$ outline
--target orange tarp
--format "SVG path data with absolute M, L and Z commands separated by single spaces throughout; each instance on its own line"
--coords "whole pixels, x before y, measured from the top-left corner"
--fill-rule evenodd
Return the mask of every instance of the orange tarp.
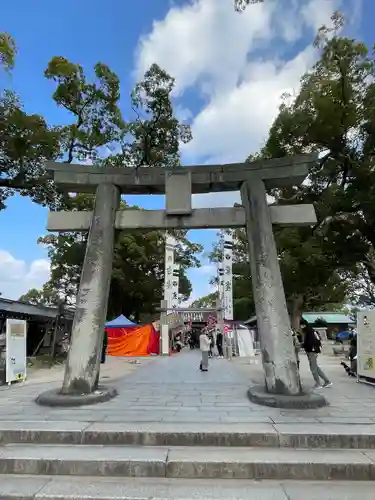
M 107 351 L 110 356 L 148 356 L 150 353 L 150 342 L 155 333 L 152 324 L 129 330 L 124 328 L 124 335 L 120 337 L 108 337 L 108 346 Z

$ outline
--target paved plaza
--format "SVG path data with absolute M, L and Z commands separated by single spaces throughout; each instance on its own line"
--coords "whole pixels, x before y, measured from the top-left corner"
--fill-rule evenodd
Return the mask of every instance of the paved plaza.
M 330 403 L 328 407 L 312 410 L 283 410 L 257 406 L 247 399 L 248 386 L 263 381 L 260 359 L 211 360 L 209 372 L 201 373 L 198 369 L 200 353 L 187 350 L 170 357 L 151 357 L 132 364 L 128 359 L 110 358 L 102 371 L 102 382 L 117 387 L 119 395 L 109 402 L 78 408 L 50 408 L 37 406 L 34 399 L 43 391 L 61 385 L 62 368 L 31 376 L 27 383 L 0 388 L 0 497 L 9 500 L 27 500 L 65 498 L 73 500 L 155 499 L 266 500 L 358 500 L 372 500 L 375 475 L 375 388 L 357 383 L 346 375 L 338 359 L 328 356 L 321 357 L 321 364 L 333 383 L 333 388 L 323 390 Z M 304 384 L 309 389 L 313 384 L 306 358 L 301 355 L 301 371 Z
M 115 358 L 115 377 L 111 377 L 110 369 L 111 359 L 103 372 L 102 382 L 117 387 L 119 395 L 111 401 L 93 406 L 74 408 L 50 408 L 37 406 L 33 400 L 43 391 L 60 385 L 55 373 L 53 380 L 47 381 L 48 372 L 35 383 L 31 382 L 0 388 L 0 421 L 30 421 L 115 422 L 146 422 L 226 424 L 230 423 L 309 424 L 375 424 L 375 387 L 356 383 L 355 379 L 348 377 L 336 357 L 321 356 L 321 364 L 333 383 L 333 387 L 323 391 L 330 403 L 328 407 L 311 410 L 288 410 L 268 408 L 256 405 L 249 401 L 246 394 L 249 384 L 262 382 L 262 370 L 259 357 L 255 362 L 240 358 L 230 361 L 223 359 L 211 359 L 209 372 L 203 374 L 198 370 L 199 352 L 187 350 L 170 357 L 154 357 L 140 360 L 140 365 L 125 369 L 126 375 L 121 378 L 121 364 L 129 366 L 129 359 Z M 311 388 L 313 384 L 305 356 L 301 356 L 301 371 L 304 387 Z

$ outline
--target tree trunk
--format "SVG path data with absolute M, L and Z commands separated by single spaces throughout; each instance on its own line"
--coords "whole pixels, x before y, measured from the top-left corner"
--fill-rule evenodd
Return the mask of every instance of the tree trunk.
M 299 294 L 297 295 L 293 295 L 290 301 L 290 306 L 291 326 L 293 330 L 299 331 L 300 329 L 300 325 L 302 314 L 302 309 L 304 301 L 303 297 L 304 296 Z

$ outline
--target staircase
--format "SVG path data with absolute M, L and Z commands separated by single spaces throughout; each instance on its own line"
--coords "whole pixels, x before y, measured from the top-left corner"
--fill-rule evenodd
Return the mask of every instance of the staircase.
M 121 423 L 101 422 L 88 425 L 77 422 L 0 422 L 0 499 L 89 499 L 93 500 L 126 499 L 132 500 L 153 499 L 233 499 L 296 500 L 356 499 L 367 500 L 375 498 L 374 487 L 371 481 L 375 479 L 375 430 L 370 429 L 374 426 L 333 424 L 322 425 L 294 424 L 212 424 Z

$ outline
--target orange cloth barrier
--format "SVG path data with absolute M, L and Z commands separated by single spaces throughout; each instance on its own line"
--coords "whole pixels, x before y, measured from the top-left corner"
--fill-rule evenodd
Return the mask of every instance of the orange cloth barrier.
M 120 337 L 108 337 L 108 346 L 107 351 L 110 356 L 148 356 L 150 353 L 150 344 L 153 339 L 155 332 L 152 325 L 145 325 L 145 326 L 129 330 L 124 328 L 124 335 Z

